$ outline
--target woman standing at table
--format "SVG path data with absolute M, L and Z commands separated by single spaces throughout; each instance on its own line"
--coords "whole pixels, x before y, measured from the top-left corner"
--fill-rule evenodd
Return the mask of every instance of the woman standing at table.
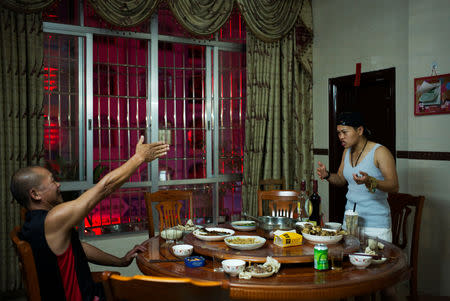
M 363 227 L 366 235 L 379 237 L 381 239 L 391 242 L 392 238 L 390 209 L 387 200 L 388 192 L 398 192 L 398 179 L 394 159 L 391 153 L 386 147 L 369 140 L 366 136 L 369 132 L 360 113 L 356 112 L 344 112 L 339 115 L 337 122 L 337 133 L 344 150 L 339 169 L 336 173 L 330 173 L 322 163 L 318 162 L 317 174 L 322 180 L 326 180 L 333 185 L 342 186 L 348 184 L 346 210 L 353 210 L 355 203 L 359 218 L 359 225 Z

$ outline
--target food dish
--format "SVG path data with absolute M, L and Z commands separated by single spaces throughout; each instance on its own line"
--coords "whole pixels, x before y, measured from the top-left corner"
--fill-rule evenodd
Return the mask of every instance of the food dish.
M 313 226 L 313 224 L 309 222 L 296 222 L 295 225 L 296 226 L 303 228 L 301 229 L 305 228 L 306 224 L 307 225 Z
M 341 230 L 342 226 L 342 224 L 337 222 L 327 222 L 323 225 L 326 226 L 323 228 L 326 228 L 336 230 L 338 231 Z
M 180 224 L 172 228 L 175 229 L 183 231 L 184 234 L 192 233 L 195 230 L 201 228 L 203 228 L 203 226 L 199 225 L 194 225 L 191 219 L 189 219 L 186 223 L 185 225 L 180 225 Z
M 333 244 L 338 242 L 343 238 L 343 234 L 331 236 L 325 236 L 313 235 L 305 233 L 301 232 L 303 233 L 301 233 L 304 238 L 310 242 L 315 243 Z M 330 231 L 334 231 L 336 230 L 328 229 Z
M 174 254 L 174 255 L 182 257 L 191 255 L 193 251 L 193 246 L 191 245 L 186 244 L 182 244 L 180 245 L 176 245 L 172 246 L 172 250 Z
M 223 260 L 222 262 L 222 266 L 225 272 L 231 275 L 232 276 L 236 276 L 245 269 L 245 261 L 237 259 L 229 259 L 227 260 Z
M 275 272 L 275 270 L 271 265 L 267 265 L 258 264 L 254 265 L 251 265 L 245 268 L 244 270 L 245 272 L 249 272 L 252 277 L 259 278 L 264 278 L 272 276 Z
M 234 235 L 235 231 L 230 229 L 224 228 L 207 228 L 203 229 L 200 229 L 194 230 L 193 235 L 197 238 L 206 241 L 220 241 L 229 236 Z
M 161 231 L 160 235 L 163 239 L 168 240 L 177 240 L 181 238 L 183 234 L 183 231 L 175 229 L 166 229 Z
M 370 265 L 372 261 L 372 257 L 364 254 L 365 253 L 359 254 L 361 253 L 356 253 L 352 254 L 349 254 L 349 258 L 351 263 L 356 266 L 357 269 L 363 269 Z
M 260 248 L 265 244 L 266 241 L 267 240 L 259 236 L 229 236 L 224 239 L 225 244 L 231 248 L 241 250 L 252 250 Z
M 243 221 L 236 221 L 231 223 L 231 225 L 235 230 L 242 231 L 254 231 L 256 228 L 256 222 L 254 221 L 245 220 Z
M 192 256 L 190 257 L 186 257 L 184 260 L 186 266 L 189 267 L 193 268 L 197 267 L 201 267 L 205 265 L 205 258 L 201 256 Z

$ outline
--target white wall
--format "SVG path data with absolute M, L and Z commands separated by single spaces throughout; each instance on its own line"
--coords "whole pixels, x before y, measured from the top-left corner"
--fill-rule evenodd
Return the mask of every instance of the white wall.
M 376 0 L 322 0 L 313 2 L 314 40 L 313 57 L 314 147 L 328 149 L 328 78 L 355 74 L 355 63 L 362 62 L 362 72 L 366 72 L 396 67 L 396 149 L 406 151 L 425 151 L 450 152 L 450 114 L 414 117 L 413 90 L 413 78 L 431 75 L 431 63 L 438 62 L 438 74 L 450 73 L 449 39 L 450 31 L 450 13 L 448 0 Z M 419 291 L 426 294 L 450 296 L 450 288 L 448 280 L 450 276 L 450 225 L 448 216 L 450 204 L 450 161 L 439 161 L 397 159 L 397 165 L 401 191 L 417 195 L 425 195 L 426 199 L 422 219 L 419 253 Z M 319 186 L 319 191 L 322 196 L 324 212 L 328 214 L 328 183 L 322 182 Z M 315 161 L 321 161 L 328 164 L 328 156 L 315 156 Z

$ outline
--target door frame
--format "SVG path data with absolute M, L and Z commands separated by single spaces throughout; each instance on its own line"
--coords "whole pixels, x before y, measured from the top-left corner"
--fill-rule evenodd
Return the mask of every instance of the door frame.
M 337 105 L 337 90 L 339 85 L 353 85 L 355 78 L 355 74 L 350 75 L 334 78 L 330 78 L 328 81 L 329 127 L 329 145 L 328 149 L 329 163 L 329 170 L 337 171 L 341 161 L 341 156 L 338 157 L 339 150 L 336 146 L 336 133 Z M 389 105 L 389 117 L 393 124 L 396 125 L 395 96 L 395 67 L 374 71 L 361 73 L 361 82 L 366 85 L 383 80 L 387 80 L 390 91 L 388 98 L 390 98 Z M 338 187 L 333 185 L 329 185 L 329 217 L 330 221 L 341 221 L 343 217 L 343 213 L 345 208 L 345 201 L 343 202 L 344 208 L 342 208 L 342 202 L 338 202 L 337 196 L 347 189 L 347 187 Z M 391 133 L 394 143 L 390 148 L 395 160 L 396 156 L 396 131 L 394 126 Z M 354 97 L 357 97 L 358 89 L 354 89 Z

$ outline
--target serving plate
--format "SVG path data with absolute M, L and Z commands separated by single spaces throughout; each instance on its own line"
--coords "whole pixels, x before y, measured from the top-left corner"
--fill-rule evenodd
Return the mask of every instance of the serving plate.
M 326 236 L 322 236 L 307 234 L 302 232 L 301 234 L 303 237 L 304 238 L 310 242 L 314 243 L 333 244 L 334 244 L 340 241 L 343 237 L 343 235 Z M 336 231 L 331 229 L 326 229 L 324 230 L 331 231 Z
M 244 271 L 250 274 L 252 277 L 257 278 L 264 278 L 272 276 L 275 273 L 275 269 L 271 269 L 273 270 L 269 272 L 258 273 L 254 271 L 248 271 L 249 266 Z
M 208 241 L 220 241 L 224 239 L 224 238 L 232 235 L 236 232 L 234 230 L 225 228 L 207 228 L 203 229 L 198 229 L 194 230 L 192 234 L 197 238 L 201 240 Z M 200 234 L 206 231 L 213 231 L 224 232 L 228 233 L 224 235 L 204 235 Z
M 259 236 L 229 236 L 224 239 L 225 244 L 231 248 L 241 250 L 252 250 L 260 248 L 265 244 L 266 240 L 266 239 Z M 232 242 L 233 240 L 240 239 L 247 239 L 250 238 L 254 238 L 256 242 L 254 243 L 237 244 Z
M 231 225 L 235 230 L 242 231 L 252 231 L 256 230 L 256 223 L 255 221 L 245 220 L 243 221 L 235 221 L 231 223 Z

